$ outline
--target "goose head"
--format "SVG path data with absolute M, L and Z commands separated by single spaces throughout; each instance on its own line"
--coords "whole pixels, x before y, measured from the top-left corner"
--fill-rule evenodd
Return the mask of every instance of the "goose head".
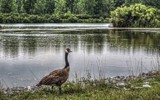
M 66 48 L 65 51 L 65 53 L 69 53 L 73 51 L 70 50 L 70 48 Z

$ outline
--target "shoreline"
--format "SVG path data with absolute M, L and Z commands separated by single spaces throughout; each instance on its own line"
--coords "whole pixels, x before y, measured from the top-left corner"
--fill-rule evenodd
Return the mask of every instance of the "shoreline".
M 130 76 L 126 77 L 122 76 L 119 76 L 112 78 L 97 80 L 91 80 L 86 78 L 86 79 L 74 81 L 66 82 L 62 87 L 62 94 L 58 94 L 58 87 L 54 87 L 54 89 L 51 89 L 51 87 L 45 87 L 47 86 L 36 88 L 38 87 L 33 88 L 29 86 L 27 87 L 28 89 L 27 90 L 19 91 L 9 91 L 8 93 L 3 91 L 0 91 L 0 99 L 3 100 L 143 100 L 141 99 L 148 100 L 159 100 L 160 98 L 160 71 L 151 71 L 153 72 L 143 73 L 138 76 Z
M 66 84 L 68 83 L 72 83 L 72 84 L 76 83 L 80 83 L 84 85 L 85 84 L 88 82 L 90 83 L 91 82 L 96 84 L 97 81 L 97 83 L 100 82 L 104 82 L 104 84 L 109 84 L 113 86 L 113 87 L 120 88 L 125 88 L 126 90 L 126 85 L 127 87 L 130 83 L 135 81 L 136 80 L 142 80 L 146 82 L 153 79 L 156 75 L 160 75 L 160 71 L 150 71 L 147 73 L 142 73 L 136 76 L 135 75 L 123 76 L 118 76 L 106 78 L 100 79 L 96 80 L 98 79 L 90 79 L 82 77 L 83 78 L 77 79 L 75 80 L 77 81 L 67 81 Z M 5 88 L 7 89 L 0 87 L 0 92 L 6 94 L 20 93 L 23 92 L 32 92 L 39 89 L 37 86 L 29 86 L 25 87 L 19 87 Z M 143 86 L 140 87 L 132 87 L 132 89 L 135 88 L 135 89 L 138 88 L 136 89 L 140 88 L 138 89 L 143 88 L 147 88 Z M 51 87 L 49 86 L 42 86 L 42 88 Z M 131 88 L 130 86 L 128 89 Z M 150 87 L 149 85 L 148 88 Z M 148 82 L 147 84 L 149 84 Z
M 95 29 L 100 30 L 124 30 L 136 32 L 136 31 L 141 32 L 146 32 L 159 33 L 160 29 L 160 28 L 74 28 L 66 29 L 68 28 L 54 29 L 55 28 L 51 29 L 52 28 L 48 29 L 43 28 L 45 29 L 40 29 L 36 28 L 38 29 L 34 28 L 36 29 L 0 29 L 0 32 L 23 32 L 23 31 L 27 32 L 36 31 L 36 32 L 41 31 L 63 31 L 61 32 L 66 31 L 76 31 L 91 30 L 97 30 Z

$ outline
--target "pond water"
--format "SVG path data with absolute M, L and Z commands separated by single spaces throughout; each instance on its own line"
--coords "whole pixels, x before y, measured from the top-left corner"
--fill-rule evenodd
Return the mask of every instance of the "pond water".
M 69 60 L 71 69 L 69 80 L 73 80 L 75 77 L 75 73 L 77 74 L 78 78 L 83 77 L 87 77 L 87 73 L 89 72 L 93 78 L 99 78 L 99 75 L 107 77 L 113 77 L 119 75 L 125 75 L 123 76 L 132 75 L 136 75 L 142 72 L 147 72 L 153 70 L 158 70 L 160 66 L 160 33 L 136 31 L 132 30 L 125 30 L 121 29 L 117 30 L 107 28 L 107 24 L 99 24 L 98 29 L 96 25 L 88 24 L 78 24 L 68 27 L 58 24 L 59 26 L 49 25 L 53 26 L 48 28 L 59 28 L 63 30 L 64 26 L 65 29 L 70 28 L 70 30 L 64 31 L 56 31 L 52 30 L 48 31 L 31 31 L 9 32 L 0 32 L 0 76 L 1 84 L 5 87 L 12 87 L 31 86 L 37 84 L 39 80 L 50 72 L 55 69 L 61 68 L 65 65 L 64 60 L 64 51 L 67 46 L 73 51 L 69 56 Z M 7 28 L 13 27 L 18 28 L 13 24 L 8 24 Z M 38 28 L 43 27 L 44 29 L 49 27 L 46 26 L 44 28 L 43 25 L 35 27 L 33 24 L 34 28 Z M 26 26 L 26 24 L 19 24 L 19 26 Z M 76 31 L 71 29 L 76 27 Z M 26 28 L 31 27 L 27 24 Z

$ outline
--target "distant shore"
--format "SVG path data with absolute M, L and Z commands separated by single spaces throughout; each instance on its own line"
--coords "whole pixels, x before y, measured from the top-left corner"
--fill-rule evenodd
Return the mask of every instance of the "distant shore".
M 68 31 L 76 31 L 87 30 L 91 30 L 95 29 L 94 30 L 98 29 L 113 30 L 123 30 L 132 31 L 137 32 L 135 31 L 142 32 L 147 32 L 160 33 L 160 28 L 131 28 L 127 27 L 129 28 L 124 28 L 122 27 L 123 28 L 119 27 L 121 28 L 115 27 L 100 27 L 94 28 L 96 27 L 92 27 L 86 28 L 88 27 L 84 28 L 86 27 L 79 28 L 81 27 L 75 28 L 62 28 L 64 27 L 60 28 L 53 28 L 55 27 L 51 28 L 46 28 L 48 27 L 40 28 L 30 28 L 32 27 L 28 28 L 18 28 L 20 29 L 16 28 L 2 28 L 4 27 L 0 28 L 0 32 L 21 32 L 26 31 L 24 32 L 39 31 L 61 31 L 59 32 Z

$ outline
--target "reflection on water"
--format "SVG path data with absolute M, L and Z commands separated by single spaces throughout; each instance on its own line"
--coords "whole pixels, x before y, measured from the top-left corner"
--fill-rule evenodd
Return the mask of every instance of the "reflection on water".
M 129 31 L 124 32 L 114 31 L 115 32 L 110 32 L 108 36 L 111 38 L 108 38 L 108 43 L 113 44 L 111 45 L 115 46 L 115 50 L 120 49 L 125 50 L 129 52 L 130 52 L 131 49 L 133 51 L 131 52 L 136 52 L 138 49 L 138 51 L 143 50 L 144 52 L 153 53 L 155 52 L 156 53 L 160 51 L 160 45 L 159 47 L 160 39 L 159 41 L 160 35 L 160 34 L 148 33 L 140 32 L 142 33 L 138 32 L 127 32 Z
M 44 34 L 36 32 L 31 34 L 26 32 L 13 34 L 9 33 L 0 33 L 0 80 L 4 81 L 3 83 L 5 87 L 10 86 L 8 87 L 33 85 L 37 83 L 37 79 L 39 79 L 54 69 L 61 68 L 64 66 L 64 49 L 69 46 L 73 52 L 69 55 L 69 59 L 71 67 L 70 79 L 74 79 L 74 72 L 78 73 L 79 77 L 85 76 L 86 70 L 90 70 L 93 75 L 98 76 L 98 65 L 102 66 L 106 77 L 114 76 L 119 75 L 128 75 L 132 73 L 138 73 L 142 71 L 148 71 L 154 68 L 153 62 L 155 63 L 160 58 L 157 58 L 160 52 L 160 34 L 156 33 L 139 32 L 135 32 L 124 30 L 83 30 L 85 31 L 64 32 L 60 34 L 47 34 L 47 32 Z

